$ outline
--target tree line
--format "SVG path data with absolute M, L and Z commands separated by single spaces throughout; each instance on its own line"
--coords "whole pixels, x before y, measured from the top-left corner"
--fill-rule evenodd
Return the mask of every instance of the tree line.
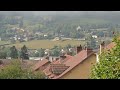
M 10 59 L 19 59 L 17 58 L 25 59 L 29 59 L 28 50 L 26 46 L 25 45 L 20 49 L 22 50 L 17 50 L 15 46 L 13 46 L 9 48 L 5 48 L 4 46 L 0 48 L 1 49 L 0 52 L 0 59 L 6 59 L 8 55 L 10 57 L 12 58 Z

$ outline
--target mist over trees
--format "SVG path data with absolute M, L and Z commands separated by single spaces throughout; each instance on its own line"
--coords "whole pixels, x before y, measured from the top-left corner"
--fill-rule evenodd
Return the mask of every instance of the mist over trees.
M 108 18 L 112 17 L 114 19 L 119 17 L 120 16 L 120 12 L 118 11 L 0 11 L 0 15 L 5 15 L 14 16 L 18 15 L 29 16 L 35 15 L 36 16 L 43 16 L 47 15 L 45 16 L 52 15 L 60 15 L 69 16 L 67 17 L 71 16 L 75 16 L 76 18 L 76 16 L 87 17 L 94 17 L 99 18 L 100 17 L 104 18 Z

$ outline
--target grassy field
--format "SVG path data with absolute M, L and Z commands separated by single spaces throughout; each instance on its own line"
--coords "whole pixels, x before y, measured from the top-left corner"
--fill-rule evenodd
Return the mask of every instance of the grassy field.
M 84 41 L 72 40 L 61 41 L 57 41 L 43 40 L 35 40 L 31 41 L 25 42 L 13 44 L 11 45 L 7 45 L 10 46 L 14 46 L 12 45 L 17 46 L 15 47 L 19 49 L 24 45 L 25 45 L 30 49 L 38 49 L 42 48 L 46 49 L 47 48 L 51 48 L 55 46 L 55 45 L 64 47 L 65 46 L 69 44 L 73 46 L 76 46 L 82 44 L 80 45 L 84 44 Z
M 7 44 L 11 43 L 8 41 L 0 41 L 0 45 Z

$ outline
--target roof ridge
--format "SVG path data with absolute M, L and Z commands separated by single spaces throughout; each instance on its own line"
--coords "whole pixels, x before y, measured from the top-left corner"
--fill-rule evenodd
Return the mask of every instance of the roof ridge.
M 61 76 L 65 74 L 71 70 L 76 66 L 78 65 L 83 61 L 96 52 L 94 52 L 94 51 L 90 53 L 87 57 L 83 58 L 84 59 L 80 61 L 75 65 L 74 65 L 71 67 L 70 67 L 63 72 L 63 73 L 56 77 L 53 78 L 56 79 L 61 77 Z M 79 53 L 80 53 L 80 52 L 79 51 Z M 73 59 L 73 58 L 72 57 L 72 59 Z M 69 69 L 69 70 L 68 71 L 68 69 Z

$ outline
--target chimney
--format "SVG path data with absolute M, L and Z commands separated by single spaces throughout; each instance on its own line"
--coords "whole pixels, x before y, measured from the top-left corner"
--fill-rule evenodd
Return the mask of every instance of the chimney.
M 105 44 L 104 40 L 100 45 L 100 55 L 104 49 L 105 45 Z
M 85 47 L 86 53 L 87 51 L 87 57 L 92 51 L 93 53 L 93 50 L 89 48 Z
M 49 61 L 52 62 L 53 61 L 53 57 L 49 57 Z
M 60 60 L 64 60 L 66 57 L 67 56 L 60 56 Z
M 62 63 L 63 63 L 65 58 L 67 57 L 65 56 L 60 56 L 59 62 Z
M 67 52 L 67 55 L 71 55 L 72 57 L 72 52 Z
M 45 59 L 49 60 L 49 56 L 46 56 Z
M 59 58 L 55 58 L 55 60 L 59 60 Z
M 81 46 L 77 46 L 77 47 L 76 50 L 77 48 L 76 52 L 78 54 L 81 50 L 82 52 L 82 46 L 80 45 Z
M 65 55 L 65 51 L 63 50 L 62 49 L 59 59 L 60 63 L 62 63 L 66 57 Z

